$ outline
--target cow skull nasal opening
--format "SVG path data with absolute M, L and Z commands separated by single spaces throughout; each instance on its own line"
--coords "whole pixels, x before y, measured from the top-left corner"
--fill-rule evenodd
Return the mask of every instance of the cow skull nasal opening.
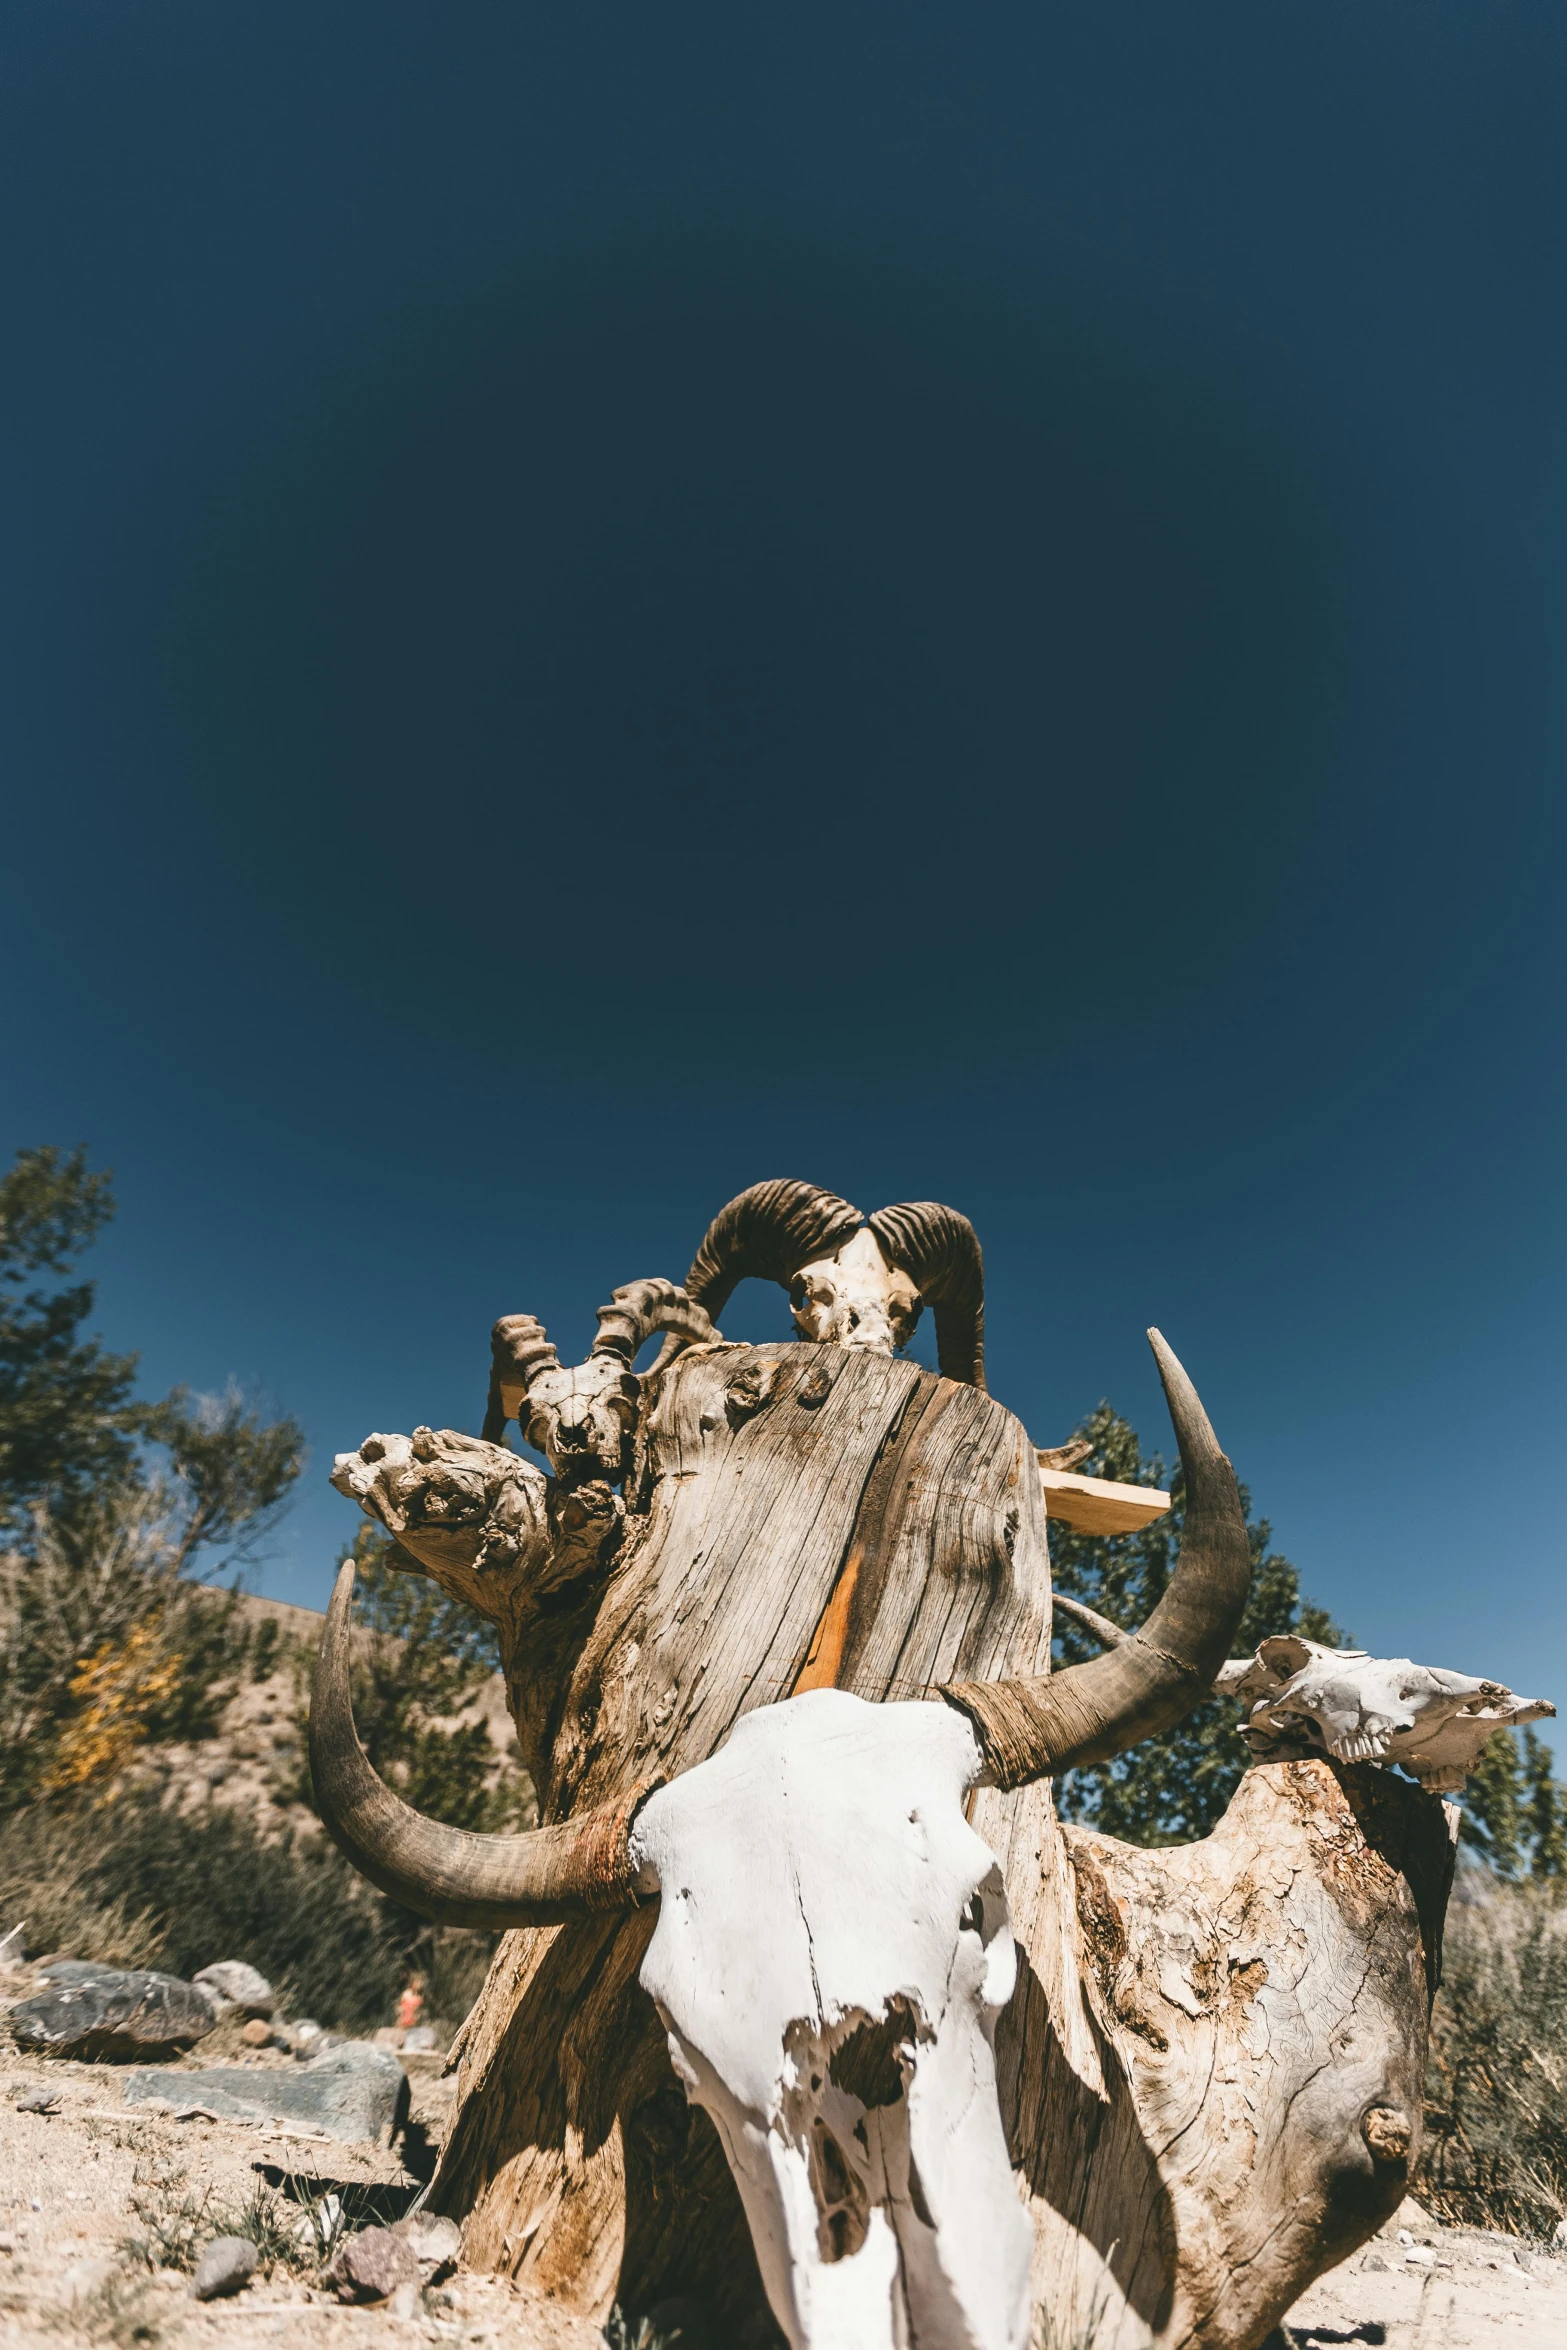
M 803 1339 L 892 1354 L 908 1342 L 920 1318 L 921 1298 L 910 1275 L 887 1260 L 872 1231 L 862 1228 L 833 1255 L 802 1267 L 789 1285 L 795 1326 Z

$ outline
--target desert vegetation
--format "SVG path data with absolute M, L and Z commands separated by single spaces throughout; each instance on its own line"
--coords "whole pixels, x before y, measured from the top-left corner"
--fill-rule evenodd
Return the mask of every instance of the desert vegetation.
M 454 2024 L 468 2009 L 490 1956 L 487 1937 L 436 1931 L 377 1896 L 324 1838 L 314 1817 L 304 1740 L 310 1655 L 304 1645 L 246 1604 L 245 1584 L 305 1462 L 302 1431 L 235 1388 L 211 1398 L 180 1389 L 151 1405 L 134 1396 L 135 1358 L 110 1354 L 88 1331 L 94 1292 L 75 1264 L 113 1211 L 108 1177 L 88 1171 L 84 1152 L 24 1151 L 0 1185 L 0 1930 L 16 1929 L 30 1955 L 59 1951 L 188 1974 L 219 1956 L 249 1960 L 301 2011 L 344 2030 L 384 2023 L 410 1974 L 424 1977 L 427 2015 Z M 500 1827 L 531 1816 L 532 1791 L 519 1767 L 495 1747 L 472 1702 L 495 1668 L 487 1630 L 426 1582 L 388 1565 L 389 1545 L 365 1528 L 354 1545 L 360 1568 L 359 1720 L 378 1767 L 424 1809 L 463 1827 Z M 265 1805 L 258 1810 L 226 1798 L 218 1755 L 235 1712 L 263 1684 L 281 1727 L 271 1742 Z
M 384 2022 L 411 1973 L 425 1978 L 427 2016 L 454 2027 L 475 1997 L 492 1948 L 486 1936 L 433 1929 L 373 1892 L 320 1833 L 304 1755 L 308 1650 L 275 1620 L 246 1605 L 245 1583 L 305 1463 L 301 1429 L 240 1391 L 138 1400 L 134 1357 L 113 1355 L 88 1331 L 94 1296 L 77 1263 L 114 1209 L 109 1180 L 75 1151 L 25 1151 L 0 1183 L 0 1935 L 15 1929 L 30 1955 L 57 1951 L 188 1974 L 217 1957 L 249 1960 L 297 2011 L 349 2031 Z M 1567 1804 L 1547 1747 L 1529 1731 L 1494 1738 L 1465 1797 L 1463 1864 L 1450 1917 L 1434 2037 L 1420 2194 L 1440 2217 L 1551 2237 L 1567 2217 Z M 504 1828 L 533 1818 L 532 1788 L 514 1758 L 498 1750 L 474 1703 L 496 1667 L 488 1628 L 441 1593 L 372 1527 L 353 1544 L 359 1572 L 355 1713 L 373 1761 L 420 1809 L 464 1829 Z M 1245 1763 L 1234 1706 L 1216 1697 L 1169 1734 L 1058 1788 L 1065 1813 L 1134 1843 L 1158 1844 L 1203 1835 L 1225 1810 Z M 1180 1475 L 1171 1512 L 1136 1534 L 1099 1538 L 1053 1529 L 1052 1558 L 1060 1588 L 1126 1625 L 1144 1619 L 1162 1592 L 1180 1543 Z M 1247 1502 L 1255 1575 L 1242 1643 L 1290 1629 L 1333 1643 L 1345 1636 L 1310 1600 Z M 204 1761 L 258 1689 L 275 1719 L 262 1806 L 235 1801 Z M 1083 1418 L 1090 1475 L 1163 1485 L 1166 1467 L 1105 1402 Z M 1092 1652 L 1084 1633 L 1063 1622 L 1057 1648 L 1066 1662 Z

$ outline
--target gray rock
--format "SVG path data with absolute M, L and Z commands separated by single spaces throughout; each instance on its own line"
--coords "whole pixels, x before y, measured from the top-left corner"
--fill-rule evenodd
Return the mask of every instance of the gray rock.
M 249 2238 L 225 2235 L 210 2242 L 199 2257 L 192 2279 L 191 2293 L 200 2302 L 237 2294 L 248 2284 L 258 2265 L 258 2249 Z
M 433 2027 L 426 2025 L 417 2025 L 408 2029 L 402 2036 L 402 2048 L 405 2053 L 416 2053 L 433 2052 L 438 2048 L 437 2037 Z
M 324 2052 L 330 2037 L 314 2019 L 305 2018 L 294 2021 L 279 2022 L 274 2024 L 274 2037 L 282 2046 L 303 2059 Z
M 193 1978 L 195 1984 L 213 1995 L 221 2016 L 237 2010 L 248 2017 L 271 2018 L 275 2007 L 275 1996 L 269 1983 L 254 1967 L 238 1960 L 215 1963 L 200 1970 Z
M 59 2095 L 45 2090 L 36 2090 L 17 2097 L 14 2109 L 19 2113 L 52 2116 L 60 2112 L 62 2100 Z
M 134 2070 L 125 2078 L 126 2103 L 165 2103 L 175 2111 L 198 2110 L 222 2119 L 264 2124 L 278 2119 L 347 2143 L 388 2142 L 407 2112 L 408 2080 L 395 2055 L 362 2042 L 348 2041 L 294 2068 L 212 2067 L 196 2071 Z
M 178 1978 L 148 1970 L 126 1970 L 61 1960 L 48 1969 L 45 1989 L 13 2005 L 7 2018 L 18 2045 L 38 2053 L 89 2060 L 180 2053 L 212 2031 L 216 2018 L 204 1993 Z
M 342 2299 L 383 2299 L 396 2294 L 401 2287 L 412 2286 L 416 2292 L 421 2282 L 421 2267 L 407 2242 L 388 2228 L 370 2227 L 342 2240 L 324 2274 L 336 2286 Z
M 461 2230 L 451 2218 L 429 2215 L 421 2212 L 394 2224 L 391 2232 L 405 2242 L 418 2262 L 427 2281 L 442 2273 L 455 2264 L 461 2249 Z

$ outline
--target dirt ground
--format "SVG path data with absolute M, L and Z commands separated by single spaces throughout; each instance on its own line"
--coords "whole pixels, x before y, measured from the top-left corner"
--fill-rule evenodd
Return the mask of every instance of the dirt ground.
M 1567 2255 L 1505 2236 L 1440 2227 L 1408 2203 L 1376 2240 L 1310 2289 L 1288 2316 L 1285 2339 L 1291 2350 L 1325 2350 L 1328 2344 L 1383 2344 L 1395 2350 L 1567 2350 Z
M 412 2350 L 415 2344 L 495 2344 L 498 2350 L 604 2350 L 602 2333 L 536 2296 L 462 2273 L 431 2285 L 406 2310 L 342 2306 L 315 2273 L 308 2253 L 309 2209 L 332 2194 L 362 2221 L 400 2216 L 418 2183 L 396 2154 L 199 2119 L 181 2121 L 122 2105 L 119 2067 L 61 2062 L 0 2050 L 0 2350 L 61 2350 L 65 2344 L 109 2344 L 120 2350 L 250 2350 L 250 2345 L 285 2344 L 292 2350 Z M 1396 2350 L 1567 2350 L 1567 2257 L 1503 2237 L 1440 2229 L 1408 2205 L 1382 2237 L 1308 2292 L 1287 2320 L 1287 2350 L 1379 2343 Z M 302 2256 L 286 2256 L 236 2298 L 198 2306 L 190 2297 L 188 2276 L 163 2256 L 198 2212 L 204 2229 L 255 2208 L 258 2195 L 278 2226 L 306 2234 Z M 424 2167 L 448 2120 L 451 2087 L 432 2058 L 410 2058 L 414 2159 Z M 59 2100 L 54 2114 L 21 2112 L 18 2102 L 42 2090 Z
M 122 2105 L 120 2068 L 37 2058 L 0 2049 L 0 2350 L 61 2350 L 67 2344 L 111 2344 L 122 2350 L 249 2350 L 250 2345 L 287 2343 L 290 2350 L 411 2350 L 419 2343 L 497 2344 L 508 2350 L 604 2350 L 603 2334 L 545 2301 L 489 2279 L 459 2275 L 426 2288 L 411 2313 L 345 2306 L 311 2277 L 309 2208 L 330 2194 L 365 2221 L 400 2217 L 419 2183 L 392 2153 L 198 2119 L 180 2121 Z M 204 2206 L 204 2228 L 253 2208 L 259 2195 L 285 2228 L 302 2227 L 305 2257 L 258 2276 L 237 2298 L 196 2305 L 183 2270 L 164 2264 L 159 2253 Z M 413 2121 L 432 2145 L 445 2125 L 452 2085 L 438 2077 L 439 2059 L 409 2059 Z M 47 2116 L 18 2110 L 18 2101 L 42 2090 L 59 2098 L 59 2111 Z

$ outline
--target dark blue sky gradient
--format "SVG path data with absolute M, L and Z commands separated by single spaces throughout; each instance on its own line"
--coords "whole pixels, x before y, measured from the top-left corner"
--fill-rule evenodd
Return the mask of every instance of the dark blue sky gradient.
M 1049 1443 L 1107 1394 L 1155 1441 L 1164 1429 L 1141 1329 L 1163 1326 L 1306 1585 L 1365 1640 L 1567 1700 L 1562 1514 L 1562 868 L 1567 30 L 1557 6 L 821 8 L 210 7 L 13 1 L 0 34 L 1 446 L 4 1145 L 84 1139 L 117 1173 L 122 1215 L 97 1257 L 104 1334 L 142 1349 L 147 1388 L 252 1379 L 307 1421 L 315 1455 L 264 1584 L 316 1603 L 353 1515 L 324 1485 L 330 1454 L 375 1427 L 478 1423 L 493 1315 L 532 1309 L 579 1352 L 612 1285 L 684 1266 L 716 1206 L 761 1175 L 802 1174 L 871 1207 L 931 1195 L 969 1212 L 987 1247 L 991 1385 Z M 756 1291 L 724 1317 L 730 1335 L 782 1334 L 782 1295 Z

